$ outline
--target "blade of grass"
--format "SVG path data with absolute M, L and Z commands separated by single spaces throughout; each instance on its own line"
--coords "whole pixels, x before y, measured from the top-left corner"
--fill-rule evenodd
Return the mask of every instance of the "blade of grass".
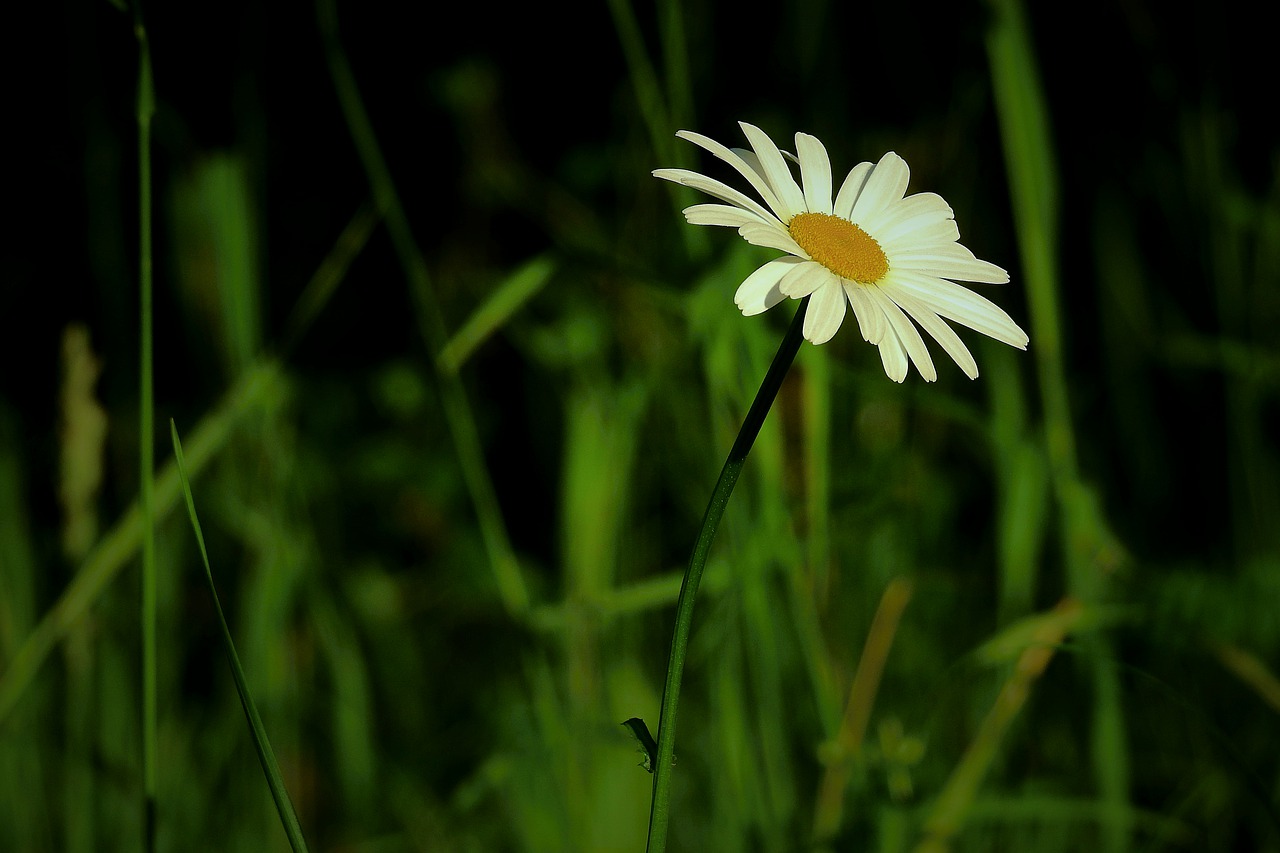
M 278 351 L 282 359 L 290 354 L 332 297 L 338 286 L 344 279 L 349 266 L 364 247 L 380 219 L 378 212 L 368 203 L 364 203 L 355 212 L 340 236 L 317 268 L 296 303 L 287 321 Z
M 659 3 L 660 31 L 668 115 L 673 122 L 683 127 L 695 126 L 694 107 L 694 83 L 690 71 L 687 39 L 685 34 L 684 3 L 679 0 L 663 0 Z
M 665 608 L 678 600 L 684 570 L 668 572 L 624 586 L 620 586 L 601 592 L 597 605 L 601 617 L 608 619 Z M 541 631 L 559 631 L 572 617 L 572 608 L 566 603 L 540 605 L 530 612 L 529 625 Z M 729 583 L 730 573 L 723 561 L 710 560 L 704 576 L 701 592 L 719 594 Z
M 227 377 L 239 376 L 248 368 L 262 348 L 262 312 L 261 239 L 260 214 L 253 197 L 251 172 L 247 156 L 237 153 L 221 152 L 202 156 L 172 183 L 169 192 L 170 233 L 177 269 L 174 286 L 188 304 L 188 308 L 210 332 L 210 340 Z
M 997 611 L 1000 624 L 1004 625 L 1033 612 L 1043 553 L 1051 521 L 1051 487 L 1043 443 L 1029 425 L 1029 408 L 1025 385 L 1016 366 L 1005 352 L 990 360 L 987 375 L 989 382 L 991 458 L 998 478 L 997 524 L 1000 586 Z
M 416 301 L 420 332 L 433 358 L 438 358 L 448 340 L 444 320 L 423 256 L 419 250 L 364 104 L 353 72 L 340 43 L 335 0 L 316 0 L 316 11 L 329 70 L 349 130 L 367 176 L 377 209 L 384 217 L 392 243 Z M 460 378 L 437 368 L 441 404 L 473 504 L 503 607 L 512 615 L 526 615 L 531 601 L 528 586 L 510 541 L 486 463 L 472 408 Z
M 72 582 L 9 659 L 8 667 L 0 676 L 0 725 L 2 727 L 51 650 L 86 613 L 127 561 L 133 558 L 141 542 L 141 509 L 138 504 L 131 506 L 89 552 Z M 291 315 L 281 354 L 288 354 L 309 328 L 343 278 L 350 264 L 363 248 L 378 218 L 376 211 L 361 207 L 318 267 Z M 193 471 L 199 471 L 227 442 L 241 418 L 276 388 L 280 373 L 277 361 L 265 360 L 247 371 L 228 392 L 222 404 L 203 419 L 191 436 L 190 453 Z M 153 504 L 157 520 L 163 520 L 176 501 L 178 486 L 175 469 L 170 462 L 154 480 Z
M 742 743 L 754 769 L 744 777 L 750 790 L 748 800 L 754 807 L 747 810 L 763 850 L 782 850 L 790 844 L 789 818 L 796 813 L 799 799 L 796 774 L 792 765 L 788 710 L 792 702 L 784 657 L 790 657 L 790 649 L 784 650 L 789 630 L 780 614 L 779 592 L 771 585 L 771 568 L 779 566 L 793 567 L 797 561 L 779 556 L 789 548 L 798 550 L 795 541 L 764 520 L 759 529 L 750 531 L 757 542 L 747 556 L 735 561 L 739 570 L 735 592 L 741 628 L 731 639 L 732 645 L 740 647 L 744 664 L 743 677 L 735 690 L 746 716 L 748 738 Z M 772 436 L 761 436 L 760 458 L 783 459 L 780 430 L 774 430 Z M 744 518 L 745 513 L 730 521 L 730 531 L 737 534 Z M 765 499 L 759 502 L 780 511 L 785 502 Z M 757 518 L 764 519 L 770 512 L 762 506 L 756 511 Z M 765 493 L 779 494 L 782 490 L 765 489 Z M 771 438 L 775 448 L 765 449 Z M 758 474 L 767 464 L 756 468 Z
M 797 652 L 803 653 L 806 666 L 813 667 L 815 654 L 821 655 L 821 641 L 808 647 L 792 643 L 803 635 L 787 624 L 784 612 L 797 621 L 813 616 L 808 595 L 796 596 L 796 567 L 803 562 L 804 547 L 799 543 L 788 501 L 788 480 L 795 465 L 780 418 L 773 429 L 763 430 L 754 449 L 756 461 L 746 495 L 750 509 L 729 518 L 726 537 L 737 546 L 746 545 L 746 554 L 735 554 L 736 575 L 733 593 L 739 608 L 742 629 L 729 639 L 742 649 L 745 679 L 738 688 L 747 712 L 751 736 L 748 747 L 757 771 L 747 776 L 752 802 L 759 804 L 751 816 L 762 848 L 775 850 L 787 847 L 802 788 L 793 760 L 789 713 L 795 699 L 790 695 L 790 668 Z M 770 336 L 758 333 L 757 356 L 745 363 L 759 363 L 769 356 Z M 780 404 L 786 412 L 797 395 Z
M 1017 0 L 990 0 L 996 14 L 987 39 L 987 51 L 1031 313 L 1032 337 L 1036 342 L 1036 363 L 1040 380 L 1048 470 L 1058 504 L 1069 595 L 1093 605 L 1108 595 L 1108 573 L 1124 556 L 1102 515 L 1100 498 L 1080 476 L 1069 400 L 1058 267 L 1058 184 L 1049 123 L 1049 112 L 1022 3 Z M 1090 735 L 1095 783 L 1111 814 L 1123 816 L 1131 814 L 1129 756 L 1119 684 L 1108 639 L 1099 633 L 1082 641 L 1093 654 L 1083 657 L 1093 691 Z M 1129 828 L 1122 819 L 1106 824 L 1101 848 L 1114 853 L 1130 848 Z
M 673 132 L 677 129 L 671 126 L 670 112 L 662 93 L 662 85 L 645 48 L 641 29 L 629 0 L 608 0 L 608 6 L 622 49 L 638 105 L 650 138 L 650 143 L 662 162 L 677 162 Z
M 805 532 L 807 569 L 806 578 L 820 609 L 824 607 L 830 593 L 831 573 L 831 517 L 830 510 L 832 457 L 831 432 L 832 403 L 830 365 L 827 352 L 815 347 L 811 357 L 805 360 L 802 387 L 805 431 L 804 452 L 807 528 Z
M 142 743 L 144 814 L 143 832 L 145 851 L 155 850 L 158 735 L 157 730 L 157 631 L 154 472 L 154 398 L 152 290 L 153 286 L 152 243 L 151 121 L 155 110 L 155 98 L 148 41 L 139 5 L 133 4 L 135 35 L 138 43 L 139 61 L 136 113 L 138 128 L 139 234 L 140 388 L 139 438 L 140 492 L 139 497 L 142 531 L 141 608 L 142 728 Z
M 0 660 L 8 661 L 18 643 L 27 635 L 35 619 L 39 573 L 46 567 L 38 558 L 33 536 L 40 528 L 33 524 L 25 468 L 34 461 L 20 438 L 18 419 L 6 402 L 0 399 L 0 507 L 6 507 L 0 514 Z M 57 741 L 48 725 L 40 726 L 55 705 L 49 691 L 35 691 L 31 701 L 15 715 L 11 729 L 0 732 L 0 848 L 16 850 L 51 850 L 57 847 L 48 814 L 31 806 L 30 791 L 54 791 L 56 772 L 50 759 Z
M 814 840 L 820 842 L 830 839 L 838 832 L 842 818 L 844 794 L 851 766 L 859 762 L 866 731 L 887 658 L 897 633 L 899 623 L 913 592 L 912 582 L 904 578 L 894 578 L 885 589 L 873 619 L 850 689 L 844 716 L 837 740 L 838 758 L 829 765 L 820 785 L 814 816 Z
M 1213 650 L 1224 667 L 1253 690 L 1261 699 L 1275 711 L 1280 713 L 1280 679 L 1271 670 L 1263 660 L 1256 655 L 1238 646 L 1226 643 L 1213 644 Z
M 171 419 L 170 424 L 177 473 L 204 567 L 206 581 L 215 610 L 225 649 L 240 700 L 248 721 L 256 750 L 289 843 L 294 851 L 306 851 L 307 847 L 295 812 L 266 733 L 265 727 L 255 706 L 218 597 L 202 532 L 188 478 L 181 443 L 174 423 Z
M 25 492 L 25 468 L 28 460 L 20 439 L 16 421 L 7 405 L 0 401 L 0 506 L 7 507 L 0 515 L 0 660 L 8 660 L 11 653 L 30 629 L 31 616 L 36 610 L 37 593 L 35 548 L 32 538 L 33 525 Z
M 825 351 L 815 347 L 809 352 L 800 375 L 804 456 L 805 524 L 805 569 L 791 573 L 789 594 L 793 625 L 798 634 L 825 739 L 834 737 L 839 724 L 840 699 L 822 633 L 822 615 L 829 605 L 831 590 L 831 472 L 834 468 L 831 437 L 832 404 L 830 359 Z
M 544 287 L 556 270 L 555 261 L 547 256 L 539 256 L 526 263 L 496 286 L 490 296 L 442 347 L 436 359 L 439 370 L 446 374 L 455 375 L 476 349 Z
M 688 165 L 690 157 L 689 146 L 676 146 L 675 135 L 681 121 L 692 121 L 692 86 L 689 82 L 683 19 L 683 3 L 665 1 L 660 10 L 666 82 L 672 100 L 669 104 L 663 93 L 664 87 L 646 50 L 640 25 L 630 0 L 608 0 L 607 4 L 626 64 L 628 73 L 651 146 L 658 162 L 683 167 Z M 701 229 L 682 228 L 679 232 L 687 250 L 694 258 L 705 254 L 709 244 Z M 667 188 L 680 209 L 689 206 L 697 196 L 693 189 L 671 183 Z
M 142 542 L 142 511 L 135 502 L 87 555 L 75 577 L 17 650 L 0 680 L 0 726 L 5 722 L 26 691 L 51 650 L 86 613 L 122 568 L 137 554 Z M 278 365 L 267 363 L 251 371 L 231 389 L 222 405 L 203 420 L 191 436 L 189 471 L 199 472 L 226 444 L 242 416 L 278 387 Z M 157 519 L 164 519 L 177 501 L 179 484 L 175 465 L 169 464 L 163 468 L 154 483 L 154 505 Z
M 59 443 L 59 500 L 63 516 L 62 551 L 72 564 L 82 561 L 97 535 L 97 500 L 102 485 L 108 417 L 96 400 L 95 389 L 102 365 L 92 350 L 88 328 L 74 323 L 63 332 Z M 97 706 L 96 681 L 100 676 L 96 667 L 97 629 L 88 620 L 74 627 L 64 646 L 64 714 L 65 724 L 63 764 L 63 849 L 69 853 L 94 851 L 100 830 L 96 825 L 94 768 L 98 759 L 93 741 L 99 722 L 94 712 Z
M 1071 424 L 1069 398 L 1063 368 L 1062 320 L 1058 295 L 1057 257 L 1058 245 L 1058 192 L 1048 115 L 1022 6 L 1017 0 L 991 0 L 997 14 L 988 38 L 989 60 L 1017 230 L 1017 235 L 1030 309 L 1031 336 L 1035 347 L 1050 463 L 1059 472 L 1074 476 L 1076 465 L 1075 440 Z
M 916 849 L 916 853 L 939 853 L 948 849 L 951 840 L 963 825 L 987 773 L 1012 722 L 1025 703 L 1035 682 L 1044 672 L 1060 644 L 1086 610 L 1075 599 L 1064 599 L 1047 618 L 1038 619 L 1029 645 L 1025 648 L 970 745 L 934 804 L 925 826 L 925 836 Z

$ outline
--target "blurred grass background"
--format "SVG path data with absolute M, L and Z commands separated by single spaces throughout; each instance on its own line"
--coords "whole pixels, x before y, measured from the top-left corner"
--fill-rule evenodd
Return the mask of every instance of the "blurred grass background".
M 800 129 L 824 139 L 838 173 L 893 148 L 913 166 L 912 191 L 937 190 L 954 206 L 966 246 L 1011 270 L 1012 285 L 984 290 L 1032 333 L 1026 355 L 967 334 L 984 374 L 973 384 L 944 364 L 937 383 L 892 384 L 853 328 L 800 355 L 728 509 L 699 600 L 681 707 L 671 842 L 679 850 L 1280 851 L 1280 459 L 1280 143 L 1270 121 L 1265 28 L 1232 2 L 1181 15 L 1139 0 L 1093 7 L 1001 2 L 850 7 L 812 0 L 763 15 L 719 2 L 451 8 L 451 14 L 323 2 L 211 9 L 145 8 L 155 73 L 156 414 L 178 422 L 222 602 L 308 840 L 315 850 L 640 850 L 652 783 L 621 720 L 638 715 L 655 727 L 678 582 L 715 476 L 783 331 L 790 308 L 742 319 L 730 296 L 763 255 L 727 231 L 695 232 L 677 214 L 688 199 L 648 176 L 658 166 L 716 167 L 672 135 L 685 127 L 740 146 L 736 120 L 756 122 L 781 142 Z M 0 381 L 0 850 L 137 850 L 142 830 L 138 604 L 136 47 L 129 16 L 103 2 L 30 7 L 20 26 L 45 57 L 14 80 L 16 219 L 0 305 L 9 322 Z M 162 430 L 159 469 L 159 849 L 280 850 L 287 846 L 240 712 Z

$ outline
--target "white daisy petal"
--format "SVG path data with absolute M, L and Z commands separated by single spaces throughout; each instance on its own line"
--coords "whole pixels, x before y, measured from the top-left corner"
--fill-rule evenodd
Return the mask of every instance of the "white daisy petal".
M 764 173 L 758 166 L 758 159 L 755 164 L 749 163 L 733 150 L 705 136 L 689 131 L 679 131 L 676 135 L 694 143 L 708 151 L 731 166 L 745 177 L 779 218 L 784 220 L 789 219 L 789 215 L 785 215 L 783 207 L 764 177 Z
M 782 293 L 788 297 L 795 299 L 810 295 L 824 284 L 836 278 L 833 273 L 817 262 L 807 262 L 798 266 L 787 274 L 780 282 L 779 287 Z
M 826 149 L 818 139 L 808 134 L 797 133 L 795 139 L 800 165 L 805 201 L 808 212 L 832 214 L 832 179 L 829 159 Z
M 761 247 L 778 249 L 808 261 L 809 256 L 794 240 L 785 228 L 772 225 L 749 223 L 738 228 L 739 233 L 747 242 Z
M 940 316 L 921 300 L 900 288 L 889 286 L 881 286 L 881 290 L 938 342 L 947 353 L 970 379 L 976 379 L 978 375 L 978 368 L 971 353 L 952 328 Z
M 856 223 L 874 218 L 888 205 L 901 200 L 905 193 L 909 178 L 909 169 L 903 159 L 893 152 L 887 152 L 876 165 L 858 197 L 851 214 L 850 219 Z
M 898 249 L 928 246 L 940 243 L 954 243 L 960 236 L 950 207 L 939 197 L 933 194 L 916 194 L 890 206 L 872 221 L 868 221 L 864 227 L 874 234 L 886 253 L 891 254 Z M 920 196 L 933 196 L 922 200 Z
M 897 383 L 901 383 L 905 380 L 908 369 L 908 360 L 902 345 L 892 327 L 885 320 L 886 328 L 885 333 L 877 346 L 882 360 L 882 364 L 888 377 Z
M 833 337 L 843 320 L 846 308 L 846 298 L 843 290 L 834 278 L 827 285 L 817 289 L 810 298 L 803 326 L 803 334 L 806 339 L 815 344 L 825 343 Z
M 1002 309 L 979 294 L 951 281 L 909 271 L 895 270 L 890 273 L 883 284 L 891 288 L 900 288 L 919 298 L 938 314 L 1000 341 L 1025 350 L 1029 337 Z
M 914 271 L 941 278 L 984 283 L 1005 283 L 1010 280 L 1007 271 L 991 263 L 977 259 L 966 247 L 956 243 L 923 246 L 918 248 L 899 248 L 892 257 L 893 267 Z
M 862 219 L 862 226 L 873 231 L 882 242 L 898 234 L 907 233 L 916 228 L 931 224 L 937 221 L 954 220 L 954 214 L 951 208 L 942 197 L 934 193 L 917 193 L 906 197 L 897 202 L 887 205 L 877 216 Z
M 786 298 L 777 287 L 780 279 L 796 265 L 805 261 L 792 257 L 784 257 L 767 262 L 744 280 L 735 293 L 735 302 L 744 315 L 749 316 L 761 313 Z
M 782 208 L 779 212 L 779 218 L 785 222 L 797 213 L 805 211 L 804 195 L 792 176 L 790 170 L 776 145 L 761 129 L 741 121 L 740 126 L 746 135 L 759 159 L 765 176 L 776 194 Z
M 659 169 L 651 173 L 656 177 L 696 189 L 756 214 L 764 221 L 776 221 L 780 227 L 782 223 L 759 203 L 737 190 L 719 181 L 697 173 L 682 169 Z
M 736 147 L 729 148 L 734 154 L 738 156 L 764 180 L 768 183 L 759 159 L 753 150 Z
M 760 163 L 759 157 L 750 149 L 744 149 L 735 147 L 730 149 L 739 156 L 759 174 L 767 180 L 763 168 Z M 795 163 L 798 166 L 800 162 L 799 158 L 795 155 L 784 149 L 778 149 L 785 160 Z
M 883 313 L 870 299 L 865 293 L 866 287 L 857 283 L 845 281 L 843 286 L 858 321 L 859 327 L 865 341 L 878 345 L 885 333 L 886 323 Z
M 690 224 L 699 225 L 714 225 L 738 228 L 747 224 L 766 224 L 756 214 L 736 206 L 715 204 L 698 204 L 685 209 L 683 213 Z
M 833 208 L 833 214 L 845 219 L 850 219 L 854 206 L 864 187 L 874 166 L 869 162 L 862 162 L 853 168 L 846 177 L 837 195 Z
M 869 287 L 866 294 L 880 307 L 893 330 L 904 346 L 912 362 L 925 380 L 931 382 L 936 381 L 937 373 L 926 345 L 917 328 L 897 304 L 878 287 Z
M 927 246 L 931 247 L 952 244 L 959 239 L 959 232 L 954 220 L 943 220 L 915 227 L 915 229 L 905 233 L 898 233 L 890 237 L 881 237 L 877 232 L 877 240 L 888 257 L 895 258 L 898 251 Z

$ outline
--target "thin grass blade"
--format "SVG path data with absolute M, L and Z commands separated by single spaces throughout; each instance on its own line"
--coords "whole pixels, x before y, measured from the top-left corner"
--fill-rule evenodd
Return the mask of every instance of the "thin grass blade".
M 214 606 L 236 688 L 248 721 L 256 750 L 287 837 L 293 851 L 306 851 L 307 847 L 297 817 L 269 742 L 265 727 L 255 706 L 218 597 L 203 536 L 186 471 L 181 445 L 175 423 L 171 420 L 171 434 L 178 474 L 192 525 L 203 562 L 207 584 Z

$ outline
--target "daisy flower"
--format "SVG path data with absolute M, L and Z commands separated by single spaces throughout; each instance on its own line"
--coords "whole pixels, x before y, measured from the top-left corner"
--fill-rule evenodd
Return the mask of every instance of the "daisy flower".
M 926 331 L 972 380 L 979 374 L 975 360 L 945 318 L 1024 350 L 1029 336 L 1000 307 L 954 281 L 1005 283 L 1010 279 L 1005 269 L 977 258 L 961 244 L 951 207 L 935 193 L 905 194 L 910 170 L 903 159 L 890 151 L 875 164 L 863 162 L 853 168 L 835 194 L 828 154 L 819 139 L 801 132 L 795 135 L 796 155 L 785 155 L 800 166 L 798 184 L 783 154 L 763 130 L 740 122 L 752 150 L 732 149 L 697 133 L 682 130 L 676 135 L 705 149 L 737 170 L 763 199 L 763 204 L 720 181 L 683 169 L 655 169 L 654 176 L 703 191 L 727 204 L 697 204 L 682 211 L 691 224 L 735 227 L 747 242 L 788 253 L 761 266 L 740 285 L 734 298 L 743 315 L 757 315 L 787 298 L 811 297 L 803 328 L 804 337 L 815 344 L 825 343 L 837 332 L 850 305 L 865 340 L 877 346 L 887 375 L 896 382 L 905 381 L 909 359 L 926 381 L 935 381 L 936 371 L 919 329 Z

